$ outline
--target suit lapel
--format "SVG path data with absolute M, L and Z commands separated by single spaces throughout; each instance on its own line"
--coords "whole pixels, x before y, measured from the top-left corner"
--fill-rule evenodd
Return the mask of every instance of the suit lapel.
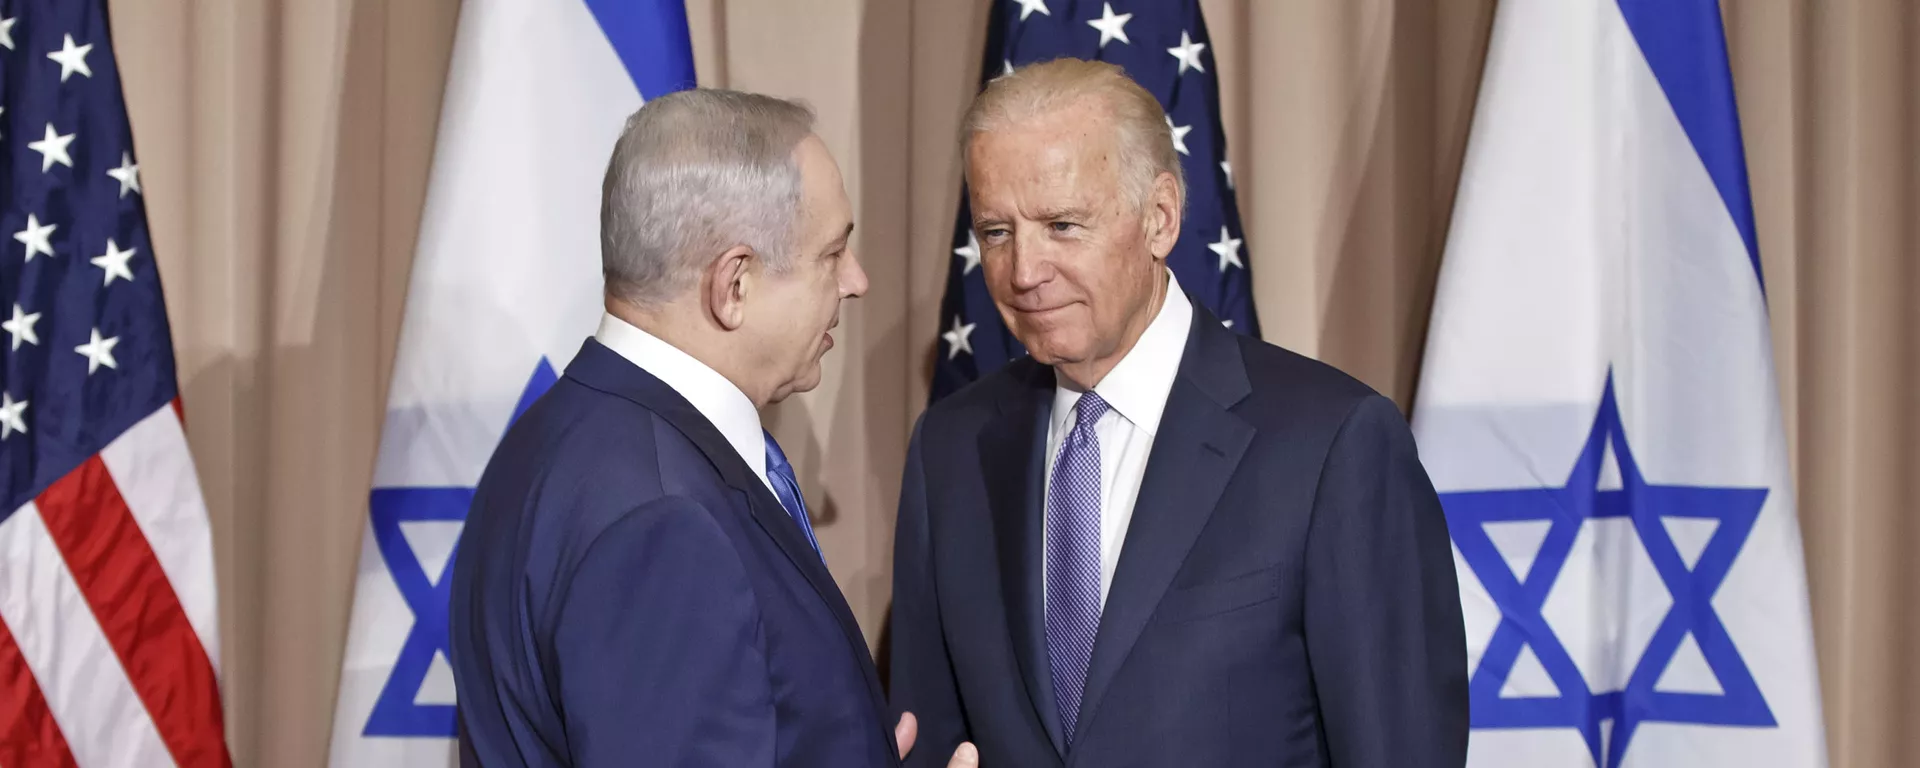
M 1046 439 L 1052 387 L 1050 371 L 1041 367 L 1017 392 L 1002 401 L 998 419 L 983 429 L 979 440 L 980 460 L 990 505 L 1008 625 L 1019 669 L 1035 713 L 1056 750 L 1065 755 L 1064 737 L 1052 688 L 1044 631 L 1042 508 Z
M 1103 612 L 1091 658 L 1078 721 L 1083 732 L 1091 725 L 1106 692 L 1211 515 L 1256 430 L 1229 409 L 1250 391 L 1236 339 L 1196 302 L 1188 343 L 1149 455 L 1147 468 Z
M 889 710 L 862 632 L 819 553 L 809 543 L 793 519 L 715 426 L 672 388 L 591 338 L 567 369 L 567 376 L 595 389 L 627 399 L 652 411 L 686 436 L 711 463 L 734 493 L 736 501 L 745 503 L 752 518 L 802 574 L 834 616 L 852 650 L 857 653 L 879 721 L 888 731 L 888 743 L 892 743 Z
M 802 573 L 832 612 L 850 645 L 860 658 L 869 690 L 881 723 L 890 731 L 889 709 L 884 692 L 879 683 L 864 636 L 821 556 L 806 539 L 793 519 L 768 489 L 755 478 L 750 478 L 751 484 L 745 491 L 754 521 L 777 542 L 780 548 Z M 710 448 L 703 447 L 710 457 L 714 456 Z M 731 447 L 722 440 L 723 446 L 731 453 Z

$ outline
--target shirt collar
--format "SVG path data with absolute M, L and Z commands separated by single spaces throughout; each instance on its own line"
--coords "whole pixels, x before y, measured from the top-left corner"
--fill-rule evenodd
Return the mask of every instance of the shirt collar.
M 666 384 L 685 399 L 716 428 L 763 483 L 767 483 L 767 455 L 760 417 L 752 402 L 735 384 L 701 361 L 669 343 L 607 312 L 594 336 L 600 343 Z
M 1151 437 L 1155 435 L 1182 360 L 1193 317 L 1192 304 L 1169 270 L 1166 296 L 1159 311 L 1130 350 L 1093 389 L 1121 416 Z M 1057 385 L 1052 416 L 1056 428 L 1065 427 L 1081 394 L 1062 381 Z

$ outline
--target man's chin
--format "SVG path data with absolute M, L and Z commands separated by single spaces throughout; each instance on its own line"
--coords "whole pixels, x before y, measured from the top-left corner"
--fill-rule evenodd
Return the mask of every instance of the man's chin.
M 1074 363 L 1085 359 L 1084 344 L 1070 342 L 1055 335 L 1048 335 L 1030 339 L 1019 339 L 1035 361 L 1049 366 L 1055 366 Z
M 820 366 L 817 358 L 807 371 L 797 378 L 775 391 L 769 402 L 777 403 L 794 394 L 811 391 L 821 384 L 822 378 Z

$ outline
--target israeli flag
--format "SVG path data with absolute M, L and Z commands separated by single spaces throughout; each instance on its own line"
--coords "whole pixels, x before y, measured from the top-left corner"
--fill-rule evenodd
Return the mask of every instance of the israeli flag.
M 455 687 L 447 657 L 450 576 L 459 532 L 483 468 L 509 423 L 550 386 L 603 312 L 598 233 L 601 177 L 625 118 L 647 98 L 695 84 L 684 6 L 679 0 L 465 0 L 460 17 L 372 491 L 333 729 L 330 764 L 340 768 L 453 765 L 456 759 Z
M 1452 534 L 1468 635 L 1472 732 L 1468 760 L 1475 766 L 1818 766 L 1826 759 L 1802 554 L 1771 355 L 1767 307 L 1722 25 L 1715 0 L 1503 0 L 1499 6 L 1433 312 L 1413 424 L 1423 459 L 1441 496 Z

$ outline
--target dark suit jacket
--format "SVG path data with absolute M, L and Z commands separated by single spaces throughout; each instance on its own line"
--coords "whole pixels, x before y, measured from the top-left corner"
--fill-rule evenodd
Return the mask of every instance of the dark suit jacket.
M 1457 586 L 1445 520 L 1404 421 L 1391 402 L 1328 366 L 1226 330 L 1196 302 L 1192 329 L 1155 441 L 1102 616 L 1071 748 L 1064 744 L 1048 668 L 1042 586 L 1043 449 L 1055 383 L 1052 369 L 1024 358 L 929 409 L 916 429 L 905 472 L 896 541 L 892 704 L 919 716 L 922 734 L 908 765 L 936 765 L 964 738 L 981 747 L 984 766 L 1389 766 L 1396 768 L 1463 765 L 1468 733 L 1467 671 Z
M 511 427 L 480 481 L 457 551 L 451 598 L 452 652 L 465 766 L 893 766 L 898 762 L 883 698 L 863 637 L 821 559 L 777 501 L 714 426 L 670 387 L 591 339 L 557 383 Z

